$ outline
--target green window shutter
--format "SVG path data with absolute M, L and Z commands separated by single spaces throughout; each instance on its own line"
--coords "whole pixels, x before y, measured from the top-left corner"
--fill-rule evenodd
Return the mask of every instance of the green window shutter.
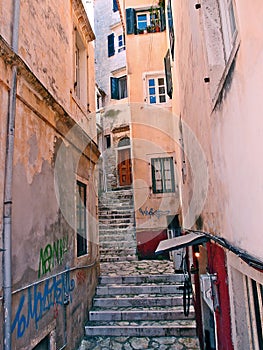
M 114 33 L 113 33 L 109 35 L 108 38 L 108 57 L 110 57 L 114 55 L 115 54 L 114 39 Z
M 163 8 L 161 7 L 160 6 L 160 10 L 161 26 L 161 31 L 164 31 L 166 28 L 166 23 L 165 12 Z
M 126 22 L 127 34 L 134 34 L 135 32 L 135 26 L 136 16 L 135 9 L 131 8 L 127 8 L 129 9 L 126 9 Z
M 111 77 L 111 99 L 117 99 L 118 101 L 119 97 L 119 79 L 117 78 Z

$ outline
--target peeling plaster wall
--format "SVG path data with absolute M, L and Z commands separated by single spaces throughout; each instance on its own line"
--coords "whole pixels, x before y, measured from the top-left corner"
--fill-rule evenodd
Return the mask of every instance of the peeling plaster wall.
M 33 349 L 43 338 L 52 333 L 57 348 L 61 348 L 67 341 L 69 348 L 75 348 L 83 334 L 83 329 L 95 290 L 99 271 L 98 258 L 97 203 L 97 187 L 94 173 L 99 154 L 96 143 L 96 132 L 95 115 L 89 114 L 71 96 L 73 65 L 73 22 L 71 2 L 47 1 L 49 2 L 23 1 L 21 5 L 19 58 L 14 55 L 9 45 L 12 19 L 12 9 L 9 3 L 4 7 L 0 3 L 0 98 L 1 102 L 0 121 L 0 176 L 2 180 L 0 184 L 0 225 L 2 233 L 4 175 L 5 167 L 7 118 L 12 64 L 16 64 L 18 68 L 14 160 L 13 169 L 12 253 L 12 349 L 26 350 Z M 87 183 L 88 233 L 88 254 L 77 259 L 76 252 L 76 215 L 76 178 Z M 90 112 L 95 110 L 95 88 L 93 58 L 93 45 L 87 45 L 90 54 L 89 69 L 89 84 Z M 60 169 L 64 178 L 58 185 L 60 192 L 57 198 L 55 183 L 55 167 L 62 147 L 65 161 Z M 71 220 L 64 213 L 62 203 L 67 209 Z M 76 127 L 76 121 L 82 123 L 82 128 Z M 0 274 L 2 287 L 2 267 Z M 4 345 L 0 339 L 0 348 Z M 2 307 L 0 311 L 3 320 Z

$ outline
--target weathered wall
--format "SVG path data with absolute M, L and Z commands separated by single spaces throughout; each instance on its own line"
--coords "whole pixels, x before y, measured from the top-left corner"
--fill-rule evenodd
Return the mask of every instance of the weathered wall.
M 52 341 L 57 346 L 51 345 L 51 349 L 60 348 L 68 342 L 68 349 L 75 348 L 83 334 L 84 325 L 97 282 L 98 269 L 97 193 L 94 170 L 99 154 L 96 144 L 90 138 L 96 140 L 96 132 L 95 117 L 82 108 L 71 96 L 70 90 L 73 86 L 73 19 L 71 1 L 62 2 L 50 1 L 41 4 L 33 1 L 24 1 L 21 5 L 19 58 L 12 54 L 11 47 L 0 38 L 1 57 L 0 96 L 1 101 L 0 124 L 0 146 L 1 174 L 0 197 L 3 204 L 3 188 L 6 145 L 6 127 L 8 111 L 8 95 L 10 90 L 11 72 L 10 68 L 13 63 L 18 66 L 14 160 L 13 169 L 12 258 L 12 349 L 31 349 L 47 335 L 51 335 Z M 88 254 L 77 259 L 76 252 L 76 179 L 83 181 L 87 184 L 88 246 Z M 87 51 L 90 55 L 88 82 L 89 88 L 88 95 L 91 100 L 89 108 L 94 111 L 95 103 L 95 88 L 92 45 L 87 45 Z M 10 42 L 10 35 L 12 12 L 11 6 L 1 7 L 1 34 Z M 61 155 L 64 160 L 56 176 L 56 168 Z M 76 121 L 83 124 L 80 128 L 76 126 Z M 2 228 L 2 203 L 0 224 Z M 3 341 L 1 337 L 0 349 Z
M 206 200 L 199 219 L 200 224 L 198 228 L 224 237 L 237 247 L 245 250 L 259 259 L 263 259 L 262 250 L 257 242 L 261 241 L 262 210 L 263 206 L 262 197 L 262 167 L 257 164 L 262 155 L 261 138 L 263 124 L 261 119 L 262 99 L 259 93 L 262 89 L 262 81 L 259 76 L 263 68 L 262 64 L 263 44 L 259 39 L 262 27 L 258 19 L 263 12 L 263 7 L 261 1 L 257 1 L 248 9 L 244 1 L 234 1 L 237 26 L 237 36 L 233 47 L 232 56 L 225 58 L 223 70 L 217 63 L 223 63 L 219 47 L 222 43 L 215 34 L 213 41 L 208 42 L 208 32 L 213 32 L 209 26 L 215 25 L 212 10 L 210 21 L 206 21 L 207 11 L 215 1 L 201 1 L 201 8 L 197 10 L 191 1 L 181 1 L 173 1 L 176 38 L 177 65 L 176 72 L 179 78 L 180 109 L 183 120 L 190 126 L 203 150 L 206 158 L 208 174 L 208 190 L 206 196 Z M 182 189 L 184 209 L 184 213 L 192 196 L 194 173 L 187 177 L 186 182 Z M 219 331 L 218 336 L 220 344 L 219 349 L 232 348 L 231 340 Z M 230 291 L 231 302 L 238 305 L 238 301 L 233 293 L 238 288 L 234 281 L 233 287 Z M 228 296 L 225 290 L 221 298 L 224 305 L 228 305 Z M 224 322 L 228 323 L 228 311 L 226 309 Z M 185 140 L 186 149 L 191 149 L 191 145 Z M 210 82 L 204 83 L 204 77 L 210 78 Z M 240 271 L 246 273 L 244 266 L 240 266 Z M 222 324 L 222 319 L 217 319 L 220 328 Z M 242 337 L 239 333 L 238 343 L 242 342 Z M 238 329 L 238 319 L 236 319 L 235 329 Z M 228 339 L 228 345 L 224 344 L 224 339 Z M 222 26 L 219 20 L 217 26 Z M 221 75 L 218 82 L 219 70 Z M 255 18 L 251 22 L 248 18 Z M 214 253 L 210 252 L 210 259 Z
M 114 12 L 113 9 L 113 1 L 96 0 L 95 5 L 95 30 L 96 40 L 95 44 L 96 60 L 96 81 L 99 87 L 105 91 L 106 95 L 106 104 L 115 102 L 120 103 L 120 101 L 110 101 L 110 79 L 111 73 L 118 70 L 118 69 L 126 67 L 126 50 L 119 52 L 117 47 L 118 43 L 118 39 L 117 35 L 122 33 L 123 30 L 121 21 L 120 16 L 118 11 Z M 114 31 L 115 35 L 115 53 L 112 57 L 108 57 L 108 43 L 107 39 L 108 35 L 112 34 Z

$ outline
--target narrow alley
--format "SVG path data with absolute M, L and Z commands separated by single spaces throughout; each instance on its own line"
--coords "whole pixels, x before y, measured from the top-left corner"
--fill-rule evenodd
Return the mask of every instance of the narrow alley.
M 263 0 L 221 0 L 0 0 L 0 325 L 0 350 L 263 350 L 263 169 L 263 78 Z

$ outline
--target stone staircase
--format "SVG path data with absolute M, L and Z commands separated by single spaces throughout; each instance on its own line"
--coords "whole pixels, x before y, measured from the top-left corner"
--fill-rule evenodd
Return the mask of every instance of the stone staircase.
M 165 339 L 172 337 L 173 345 L 179 339 L 183 345 L 186 342 L 192 344 L 190 349 L 199 349 L 198 342 L 196 336 L 196 327 L 194 310 L 191 305 L 188 318 L 184 316 L 182 302 L 182 285 L 183 277 L 180 273 L 163 275 L 101 276 L 99 282 L 93 302 L 93 306 L 89 314 L 89 320 L 85 328 L 86 340 L 90 339 L 94 342 L 98 339 L 119 337 L 126 342 L 128 337 L 137 337 L 138 343 L 144 336 L 148 339 Z M 185 347 L 177 345 L 179 350 Z M 137 347 L 138 350 L 146 347 Z
M 136 246 L 137 248 L 135 233 L 135 221 L 134 214 L 133 193 L 132 189 L 104 192 L 99 199 L 99 229 L 101 262 L 129 260 L 137 259 L 136 254 Z

